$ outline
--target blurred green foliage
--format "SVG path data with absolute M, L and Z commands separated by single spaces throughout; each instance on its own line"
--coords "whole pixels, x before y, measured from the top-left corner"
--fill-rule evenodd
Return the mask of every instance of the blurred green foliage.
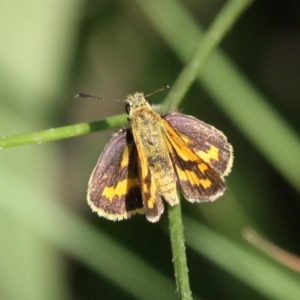
M 300 201 L 299 124 L 299 69 L 300 4 L 296 1 L 282 2 L 257 1 L 241 18 L 228 34 L 220 48 L 207 63 L 199 79 L 186 96 L 179 109 L 217 127 L 226 133 L 235 150 L 235 160 L 232 172 L 227 180 L 228 190 L 224 197 L 213 203 L 200 205 L 183 202 L 183 207 L 191 288 L 195 297 L 206 299 L 299 299 L 300 292 L 299 275 L 256 249 L 242 238 L 241 231 L 250 225 L 274 243 L 299 256 Z M 165 83 L 172 84 L 183 67 L 185 56 L 190 56 L 197 42 L 200 28 L 207 28 L 223 6 L 224 1 L 90 1 L 27 1 L 17 6 L 13 2 L 3 1 L 0 6 L 1 25 L 0 30 L 0 98 L 0 136 L 19 134 L 104 118 L 124 111 L 123 104 L 96 100 L 74 99 L 76 93 L 85 92 L 106 97 L 122 98 L 135 91 L 151 92 Z M 0 299 L 176 299 L 170 242 L 167 232 L 167 219 L 166 214 L 158 224 L 149 224 L 143 216 L 136 216 L 128 221 L 114 223 L 92 214 L 85 201 L 88 178 L 111 133 L 101 132 L 51 143 L 4 149 L 0 153 L 0 228 L 1 232 L 0 265 Z M 163 95 L 152 97 L 153 102 L 159 103 Z

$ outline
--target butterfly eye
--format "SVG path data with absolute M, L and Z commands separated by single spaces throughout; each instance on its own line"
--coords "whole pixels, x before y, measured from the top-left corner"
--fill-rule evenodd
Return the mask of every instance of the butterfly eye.
M 130 112 L 130 105 L 128 104 L 126 104 L 125 109 L 126 112 L 129 116 Z

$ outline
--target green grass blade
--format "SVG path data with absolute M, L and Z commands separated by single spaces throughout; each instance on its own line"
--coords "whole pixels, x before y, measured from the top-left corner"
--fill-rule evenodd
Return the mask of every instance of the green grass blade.
M 300 291 L 299 276 L 275 262 L 265 259 L 265 256 L 259 255 L 256 251 L 252 251 L 247 247 L 231 240 L 196 222 L 186 217 L 184 218 L 186 242 L 188 246 L 201 255 L 202 255 L 241 281 L 242 281 L 263 295 L 268 299 L 276 299 L 280 300 L 284 299 L 295 300 L 299 299 Z

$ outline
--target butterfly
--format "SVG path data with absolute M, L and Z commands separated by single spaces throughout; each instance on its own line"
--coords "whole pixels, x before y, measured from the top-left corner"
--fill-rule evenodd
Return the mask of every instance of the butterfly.
M 158 222 L 164 210 L 163 198 L 172 206 L 179 204 L 178 190 L 179 186 L 184 197 L 191 202 L 202 202 L 213 201 L 222 195 L 226 188 L 224 178 L 231 170 L 233 162 L 233 149 L 222 132 L 211 126 L 191 116 L 177 112 L 173 112 L 161 115 L 153 109 L 143 93 L 135 93 L 122 100 L 128 104 L 129 127 L 120 130 L 114 134 L 101 155 L 93 171 L 88 184 L 88 195 L 87 199 L 90 206 L 98 215 L 113 221 L 127 219 L 135 213 L 145 214 L 148 221 L 153 222 Z M 78 96 L 89 97 L 86 93 Z

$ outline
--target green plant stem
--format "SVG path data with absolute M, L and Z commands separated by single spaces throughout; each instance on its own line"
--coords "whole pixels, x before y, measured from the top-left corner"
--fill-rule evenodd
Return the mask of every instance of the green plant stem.
M 18 146 L 32 144 L 39 144 L 45 142 L 78 136 L 96 131 L 102 130 L 110 128 L 115 128 L 121 126 L 124 122 L 127 115 L 123 114 L 121 115 L 109 117 L 104 120 L 82 123 L 66 126 L 58 128 L 25 134 L 6 137 L 0 137 L 0 149 L 5 148 Z
M 180 299 L 192 299 L 191 291 L 189 281 L 187 262 L 185 248 L 185 242 L 184 238 L 182 218 L 181 211 L 181 207 L 180 203 L 174 206 L 173 207 L 169 206 L 168 213 L 169 218 L 170 234 L 171 244 L 173 257 L 173 261 L 175 273 L 176 284 L 178 292 Z

